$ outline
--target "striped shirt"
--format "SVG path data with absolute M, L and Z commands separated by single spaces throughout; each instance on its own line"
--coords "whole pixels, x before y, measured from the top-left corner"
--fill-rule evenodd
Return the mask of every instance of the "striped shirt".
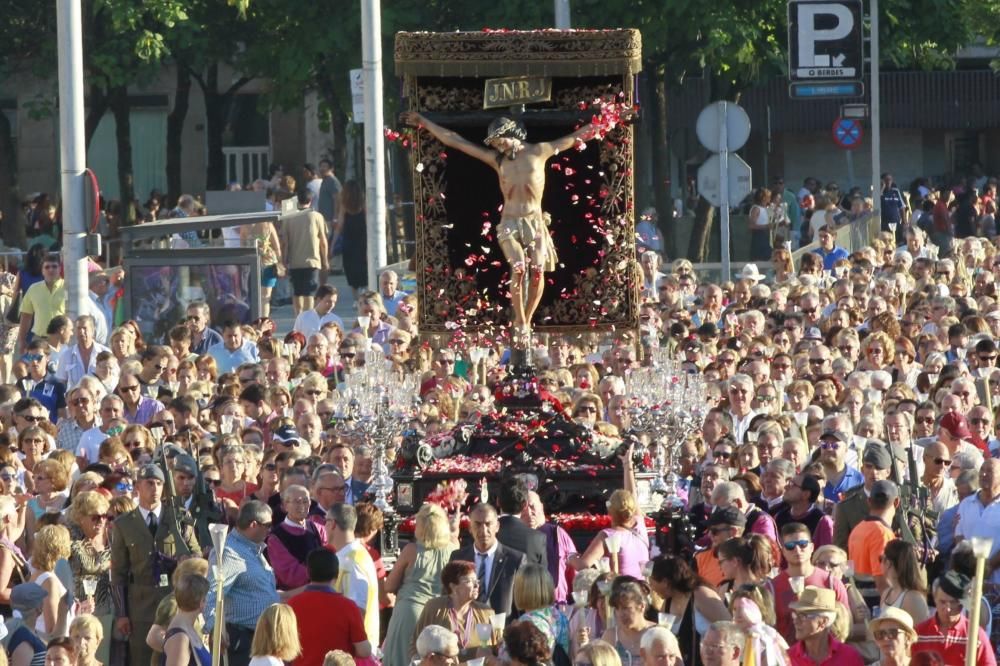
M 231 530 L 226 540 L 221 568 L 223 587 L 225 622 L 253 631 L 258 619 L 265 609 L 279 601 L 274 573 L 270 565 L 263 555 L 264 544 L 252 541 L 236 530 Z M 216 601 L 218 567 L 212 566 L 209 573 L 210 588 L 204 613 L 206 620 L 206 631 L 210 633 L 214 626 Z M 213 555 L 209 562 L 216 562 Z
M 967 617 L 963 614 L 954 626 L 943 630 L 936 614 L 927 620 L 915 627 L 918 637 L 917 641 L 912 647 L 912 655 L 925 651 L 935 651 L 943 657 L 946 664 L 964 664 L 966 655 L 969 631 L 969 622 Z M 990 644 L 989 638 L 983 628 L 978 628 L 979 635 L 975 663 L 979 666 L 996 666 L 996 659 Z

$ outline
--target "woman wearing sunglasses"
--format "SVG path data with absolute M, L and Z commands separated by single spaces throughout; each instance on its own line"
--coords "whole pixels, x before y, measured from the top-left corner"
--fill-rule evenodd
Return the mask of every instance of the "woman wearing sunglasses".
M 108 663 L 111 632 L 110 625 L 114 610 L 112 603 L 109 573 L 111 560 L 111 553 L 108 533 L 110 502 L 103 493 L 95 491 L 85 491 L 77 494 L 70 508 L 69 525 L 71 541 L 69 563 L 72 570 L 75 587 L 74 595 L 78 602 L 78 612 L 91 614 L 97 617 L 105 627 L 104 637 L 97 651 L 97 660 L 102 663 Z

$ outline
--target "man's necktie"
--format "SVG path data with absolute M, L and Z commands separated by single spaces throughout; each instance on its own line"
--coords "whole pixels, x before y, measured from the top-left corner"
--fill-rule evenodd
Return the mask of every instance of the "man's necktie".
M 148 515 L 148 519 L 147 523 L 150 534 L 155 537 L 157 530 L 158 526 L 158 522 L 155 512 L 154 514 L 151 510 Z
M 477 554 L 479 561 L 477 572 L 477 577 L 479 581 L 479 588 L 478 601 L 485 602 L 487 598 L 487 585 L 488 585 L 486 564 L 487 556 L 485 555 Z

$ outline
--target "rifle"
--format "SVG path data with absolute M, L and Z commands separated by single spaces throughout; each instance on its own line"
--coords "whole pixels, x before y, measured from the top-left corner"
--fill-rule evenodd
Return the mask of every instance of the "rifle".
M 919 483 L 916 463 L 911 442 L 910 446 L 906 447 L 906 461 L 899 459 L 889 443 L 890 452 L 893 463 L 891 469 L 893 479 L 900 491 L 900 535 L 903 540 L 909 543 L 915 548 L 922 563 L 926 566 L 932 558 L 933 550 L 929 533 L 929 518 L 936 523 L 936 517 L 927 511 L 926 504 L 929 498 L 928 489 Z M 909 480 L 901 480 L 897 461 L 906 462 Z M 910 520 L 915 518 L 915 524 L 920 527 L 920 538 L 914 535 Z
M 199 544 L 206 550 L 211 548 L 213 544 L 209 526 L 214 523 L 227 523 L 227 518 L 225 513 L 215 499 L 214 494 L 207 486 L 198 457 L 193 448 L 191 433 L 187 433 L 189 451 L 194 461 L 197 473 L 192 497 L 188 511 L 194 522 L 195 533 Z
M 211 548 L 213 541 L 208 527 L 213 523 L 222 523 L 226 522 L 225 514 L 215 500 L 214 495 L 206 483 L 194 448 L 190 431 L 184 433 L 187 439 L 187 449 L 195 465 L 196 471 L 196 480 L 189 507 L 185 511 L 184 507 L 177 507 L 179 511 L 186 512 L 194 529 L 196 538 L 200 546 L 204 549 Z M 168 473 L 171 493 L 174 494 L 173 480 L 172 475 Z
M 154 549 L 154 575 L 156 580 L 162 581 L 164 574 L 168 576 L 172 574 L 180 558 L 194 555 L 184 537 L 181 515 L 183 510 L 177 505 L 180 499 L 177 495 L 170 463 L 165 447 L 161 447 L 158 462 L 164 473 L 164 495 L 162 502 L 161 521 L 167 526 L 168 535 L 164 542 L 164 553 Z

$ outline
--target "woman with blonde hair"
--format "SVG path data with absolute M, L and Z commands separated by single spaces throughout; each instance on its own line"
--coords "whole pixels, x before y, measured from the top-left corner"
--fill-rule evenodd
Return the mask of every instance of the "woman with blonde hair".
M 285 265 L 280 261 L 281 253 L 281 245 L 279 236 L 272 220 L 263 220 L 252 224 L 240 226 L 239 231 L 241 243 L 245 246 L 256 244 L 260 256 L 261 272 L 261 317 L 269 317 L 271 293 L 279 278 L 285 274 Z
M 324 658 L 323 666 L 355 666 L 356 663 L 354 657 L 347 653 L 341 650 L 328 651 Z
M 65 605 L 64 600 L 67 590 L 54 572 L 57 560 L 70 558 L 71 550 L 71 540 L 69 531 L 63 525 L 48 525 L 37 531 L 32 548 L 31 566 L 34 572 L 29 580 L 40 586 L 48 593 L 42 607 L 42 612 L 36 623 L 36 629 L 41 635 L 49 636 L 64 635 L 67 621 L 72 619 L 69 615 L 69 610 Z
M 157 443 L 154 438 L 151 431 L 145 426 L 140 424 L 131 424 L 124 429 L 121 436 L 122 441 L 128 451 L 132 451 L 143 448 L 155 450 Z
M 598 639 L 589 642 L 577 651 L 574 663 L 581 664 L 590 664 L 590 666 L 622 666 L 622 661 L 613 645 L 603 640 Z
M 895 353 L 895 345 L 892 338 L 886 332 L 876 331 L 869 334 L 861 344 L 861 359 L 856 367 L 860 370 L 880 370 L 887 369 L 891 372 Z
M 595 390 L 600 381 L 600 377 L 599 373 L 594 365 L 590 363 L 579 363 L 572 365 L 569 369 L 573 378 L 573 386 L 578 389 L 589 391 Z
M 135 335 L 130 328 L 119 327 L 112 332 L 109 339 L 109 345 L 112 353 L 120 365 L 136 355 L 136 340 Z
M 624 467 L 625 487 L 613 492 L 608 503 L 608 514 L 611 520 L 611 527 L 600 531 L 594 538 L 584 553 L 570 556 L 567 564 L 577 571 L 595 566 L 602 557 L 608 557 L 612 560 L 614 574 L 631 576 L 637 579 L 643 579 L 643 568 L 649 558 L 649 540 L 644 515 L 638 503 L 634 490 L 636 484 L 632 468 L 631 448 L 624 456 L 620 456 Z
M 320 372 L 310 372 L 302 379 L 293 396 L 294 399 L 306 399 L 314 408 L 322 400 L 328 396 L 328 384 L 326 379 Z
M 147 634 L 146 643 L 158 655 L 154 655 L 153 664 L 160 663 L 167 629 L 178 611 L 178 607 L 174 591 L 170 593 L 158 603 L 154 618 L 154 623 Z M 209 570 L 209 563 L 205 558 L 193 557 L 180 562 L 171 577 L 172 586 L 176 589 L 181 579 L 187 576 L 195 575 L 207 578 Z M 195 624 L 195 628 L 201 629 L 201 622 L 199 619 Z
M 56 460 L 45 459 L 37 463 L 34 468 L 33 477 L 35 497 L 28 501 L 28 509 L 25 536 L 26 545 L 30 548 L 39 520 L 47 513 L 58 513 L 65 507 L 68 496 L 67 489 L 70 479 L 70 475 L 65 465 Z
M 570 654 L 570 640 L 569 619 L 555 604 L 555 592 L 553 580 L 546 567 L 533 563 L 524 565 L 516 572 L 513 586 L 514 606 L 523 612 L 518 620 L 531 622 L 546 636 L 549 649 L 555 653 L 562 650 L 568 658 Z
M 164 640 L 165 666 L 210 666 L 212 662 L 208 648 L 204 645 L 201 631 L 198 625 L 201 615 L 204 610 L 209 587 L 209 580 L 202 575 L 188 574 L 176 582 L 174 594 L 178 609 L 166 632 Z M 191 664 L 193 654 L 195 663 Z
M 75 666 L 102 666 L 102 662 L 97 657 L 99 647 L 104 644 L 105 631 L 101 621 L 92 614 L 80 614 L 71 622 L 69 629 L 69 636 L 76 648 L 76 661 Z
M 108 532 L 110 503 L 103 493 L 95 491 L 85 491 L 77 494 L 70 508 L 70 532 L 71 540 L 69 562 L 75 586 L 74 595 L 79 602 L 81 612 L 93 614 L 104 626 L 109 640 L 100 644 L 101 661 L 107 662 L 109 658 L 110 638 L 110 628 L 114 610 L 111 597 L 110 578 L 111 552 Z M 92 592 L 87 594 L 88 581 L 93 583 Z
M 415 540 L 404 547 L 395 565 L 385 581 L 383 590 L 389 595 L 395 595 L 395 605 L 391 616 L 382 650 L 385 664 L 406 664 L 410 653 L 410 647 L 414 629 L 426 603 L 442 594 L 441 574 L 451 554 L 457 547 L 457 514 L 451 522 L 444 509 L 438 505 L 429 503 L 422 505 L 415 518 Z
M 84 472 L 77 477 L 73 482 L 71 486 L 69 499 L 71 504 L 80 493 L 88 491 L 97 490 L 103 481 L 103 477 L 95 472 Z
M 248 666 L 284 666 L 284 662 L 291 662 L 301 655 L 302 650 L 299 637 L 297 621 L 294 611 L 287 604 L 278 604 L 270 605 L 258 619 L 251 647 L 251 659 Z
M 591 428 L 594 428 L 598 422 L 603 420 L 604 414 L 604 405 L 602 400 L 597 393 L 589 392 L 584 392 L 578 396 L 572 407 L 572 416 L 574 421 Z
M 775 272 L 774 283 L 778 285 L 784 284 L 795 277 L 794 265 L 791 252 L 783 247 L 779 247 L 772 250 L 772 264 Z

